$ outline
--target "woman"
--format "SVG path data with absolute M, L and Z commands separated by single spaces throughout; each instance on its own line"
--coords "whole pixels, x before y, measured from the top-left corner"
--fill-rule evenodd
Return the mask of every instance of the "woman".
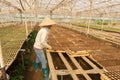
M 49 73 L 49 70 L 47 66 L 47 61 L 45 57 L 45 54 L 43 50 L 45 48 L 52 49 L 52 47 L 47 43 L 47 39 L 50 31 L 50 28 L 53 27 L 51 26 L 55 24 L 55 22 L 47 17 L 40 23 L 42 24 L 39 25 L 41 28 L 38 33 L 35 40 L 34 47 L 35 52 L 37 56 L 36 61 L 34 63 L 34 68 L 37 69 L 39 68 L 39 62 L 41 62 L 42 66 L 42 70 L 44 77 L 48 77 Z

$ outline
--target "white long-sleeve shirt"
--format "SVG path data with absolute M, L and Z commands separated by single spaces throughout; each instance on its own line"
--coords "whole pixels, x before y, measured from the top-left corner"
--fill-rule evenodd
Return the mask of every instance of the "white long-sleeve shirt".
M 49 48 L 51 46 L 47 44 L 47 41 L 48 35 L 50 31 L 47 27 L 42 27 L 39 31 L 37 35 L 35 40 L 34 47 L 38 49 Z

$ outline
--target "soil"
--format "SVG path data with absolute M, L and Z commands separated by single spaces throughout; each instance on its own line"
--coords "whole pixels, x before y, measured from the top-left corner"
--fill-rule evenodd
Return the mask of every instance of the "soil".
M 36 58 L 36 54 L 33 52 L 30 59 L 32 63 L 32 64 L 29 68 L 24 74 L 24 79 L 22 80 L 43 80 L 43 75 L 42 74 L 41 67 L 39 70 L 35 71 L 33 65 L 33 63 Z
M 52 27 L 52 30 L 48 40 L 50 45 L 52 46 L 54 50 L 65 50 L 69 49 L 73 51 L 88 50 L 93 50 L 93 52 L 91 54 L 94 59 L 106 69 L 109 71 L 110 71 L 112 67 L 112 71 L 116 69 L 113 69 L 114 67 L 119 66 L 120 66 L 120 62 L 119 64 L 120 58 L 120 49 L 113 46 L 112 45 L 111 43 L 106 42 L 98 40 L 96 40 L 86 36 L 87 35 L 81 34 L 80 34 L 76 32 L 63 28 L 59 26 L 56 26 Z M 29 70 L 25 72 L 24 76 L 24 80 L 43 80 L 42 75 L 40 70 L 37 72 L 34 71 L 33 66 L 33 65 L 28 69 Z M 63 66 L 61 62 L 61 65 L 57 64 L 54 64 L 60 67 L 59 68 L 59 69 L 63 68 L 67 68 Z M 32 63 L 35 59 L 35 53 L 33 53 L 33 56 L 31 57 Z M 83 77 L 82 79 L 85 80 L 84 77 L 81 75 L 76 75 L 79 77 Z M 91 68 L 90 66 L 88 67 L 89 66 L 83 68 L 86 69 Z M 94 78 L 93 74 L 88 74 L 93 78 Z M 56 54 L 52 54 L 53 56 L 57 56 Z M 96 76 L 101 76 L 98 74 L 96 74 Z M 57 57 L 53 57 L 54 60 L 56 60 L 55 58 Z M 82 62 L 82 58 L 80 58 L 81 60 Z M 86 65 L 88 64 L 84 63 L 82 64 L 86 64 Z M 73 68 L 75 68 L 74 66 L 73 64 Z M 70 77 L 69 74 L 68 77 Z M 60 78 L 60 76 L 57 77 Z M 66 56 L 65 54 L 64 56 Z M 76 60 L 78 60 L 77 58 Z M 67 80 L 66 78 L 65 80 Z

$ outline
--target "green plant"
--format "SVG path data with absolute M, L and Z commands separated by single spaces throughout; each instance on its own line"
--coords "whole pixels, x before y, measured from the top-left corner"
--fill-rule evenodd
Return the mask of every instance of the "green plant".
M 29 56 L 27 54 L 24 60 L 25 70 L 26 70 L 31 66 L 32 62 L 30 60 Z
M 10 76 L 10 80 L 22 80 L 23 78 L 23 76 L 22 76 L 25 69 L 22 65 L 23 64 L 19 64 L 15 66 L 14 64 L 14 68 L 13 71 L 9 74 L 12 74 Z
M 24 66 L 20 63 L 17 65 L 13 65 L 14 67 L 12 68 L 15 68 L 11 71 L 10 76 L 10 80 L 23 80 L 24 76 L 23 78 L 23 73 L 27 70 L 29 70 L 27 69 L 31 66 L 31 62 L 29 57 L 30 57 L 28 54 L 24 56 Z M 17 63 L 18 63 L 18 62 L 17 61 Z M 15 64 L 16 64 L 16 63 L 15 62 Z
M 35 30 L 33 31 L 32 31 L 28 37 L 27 47 L 30 51 L 31 52 L 32 52 L 33 44 L 34 44 L 37 33 L 37 31 Z
M 35 30 L 31 32 L 28 38 L 29 38 L 28 42 L 31 46 L 32 45 L 34 44 L 37 33 L 37 31 Z
M 103 30 L 115 32 L 119 32 L 120 34 L 120 29 L 118 28 L 106 27 L 107 26 L 103 27 Z M 90 28 L 97 29 L 101 30 L 101 25 L 90 25 Z M 86 27 L 86 25 L 84 24 L 76 23 L 71 24 L 77 26 L 82 27 Z M 105 23 L 103 24 L 107 24 L 109 23 Z
M 11 77 L 11 79 L 9 80 L 23 80 L 24 77 L 20 75 L 15 76 Z

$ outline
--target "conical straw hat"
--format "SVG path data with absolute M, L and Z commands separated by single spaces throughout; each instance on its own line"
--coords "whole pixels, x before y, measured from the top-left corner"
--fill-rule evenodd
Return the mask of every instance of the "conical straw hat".
M 42 27 L 43 26 L 53 25 L 56 24 L 54 21 L 47 17 L 38 25 Z

